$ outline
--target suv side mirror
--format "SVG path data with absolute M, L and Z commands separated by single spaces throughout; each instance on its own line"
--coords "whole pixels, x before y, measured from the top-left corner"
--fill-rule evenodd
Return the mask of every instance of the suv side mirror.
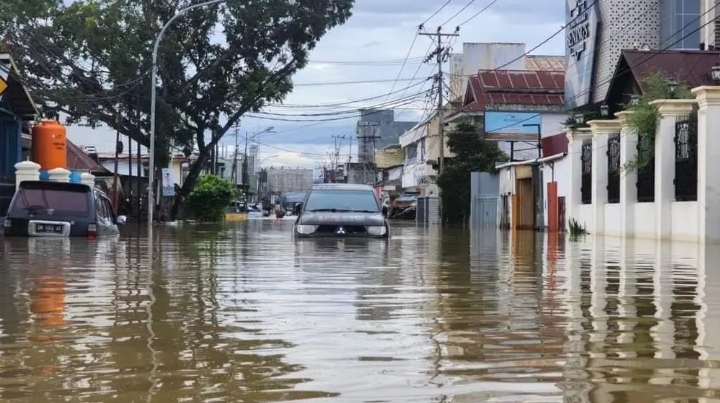
M 120 215 L 116 217 L 116 224 L 118 225 L 122 225 L 126 224 L 127 220 L 127 217 L 124 215 Z

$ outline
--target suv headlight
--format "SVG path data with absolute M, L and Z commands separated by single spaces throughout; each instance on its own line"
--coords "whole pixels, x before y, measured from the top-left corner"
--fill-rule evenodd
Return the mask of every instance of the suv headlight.
M 382 236 L 386 234 L 387 232 L 387 227 L 383 225 L 384 226 L 368 226 L 367 225 L 366 230 L 370 235 L 377 236 Z
M 297 233 L 305 235 L 308 235 L 313 233 L 317 230 L 318 226 L 316 225 L 304 225 L 300 224 L 295 226 Z

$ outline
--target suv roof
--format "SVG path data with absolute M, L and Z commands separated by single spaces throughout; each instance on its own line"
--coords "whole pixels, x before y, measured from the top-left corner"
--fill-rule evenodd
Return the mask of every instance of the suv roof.
M 356 190 L 364 190 L 371 191 L 373 190 L 372 186 L 364 184 L 356 184 L 334 183 L 326 183 L 322 184 L 316 184 L 311 187 L 311 190 L 343 190 L 347 191 Z

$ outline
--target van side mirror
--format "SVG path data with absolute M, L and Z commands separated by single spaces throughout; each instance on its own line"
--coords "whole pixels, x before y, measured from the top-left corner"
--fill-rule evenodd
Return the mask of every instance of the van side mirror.
M 116 217 L 116 224 L 119 225 L 123 225 L 127 223 L 127 217 L 124 215 L 120 215 Z

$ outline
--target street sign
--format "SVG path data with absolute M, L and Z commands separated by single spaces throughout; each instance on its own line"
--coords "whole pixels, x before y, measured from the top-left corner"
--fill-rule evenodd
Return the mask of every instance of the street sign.
M 1 97 L 6 90 L 8 86 L 7 82 L 1 76 L 0 79 L 0 95 Z

